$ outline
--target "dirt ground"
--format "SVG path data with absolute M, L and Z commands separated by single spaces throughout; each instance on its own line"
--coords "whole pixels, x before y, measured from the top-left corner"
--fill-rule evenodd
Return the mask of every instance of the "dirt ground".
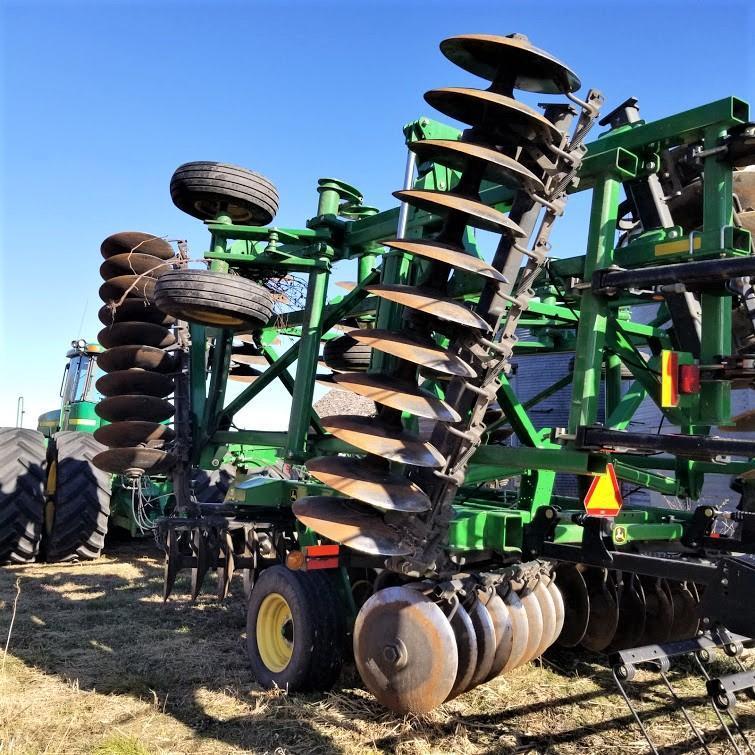
M 153 545 L 114 544 L 99 562 L 74 565 L 34 565 L 0 570 L 0 753 L 93 753 L 97 755 L 143 755 L 147 753 L 350 753 L 646 753 L 648 748 L 600 658 L 561 653 L 472 691 L 423 718 L 400 718 L 382 709 L 360 686 L 352 667 L 347 669 L 338 687 L 326 695 L 293 696 L 261 690 L 251 677 L 245 657 L 244 603 L 239 590 L 221 606 L 209 597 L 192 606 L 187 599 L 187 578 L 182 577 L 169 604 L 161 601 L 162 563 Z M 700 747 L 657 675 L 641 672 L 631 689 L 661 753 L 699 752 Z M 721 730 L 707 701 L 702 680 L 687 669 L 672 672 L 672 683 L 717 753 L 735 752 L 720 736 Z M 736 710 L 742 727 L 755 729 L 755 702 L 741 697 Z M 732 667 L 726 659 L 713 665 L 715 673 Z M 16 601 L 16 611 L 7 651 L 3 654 Z

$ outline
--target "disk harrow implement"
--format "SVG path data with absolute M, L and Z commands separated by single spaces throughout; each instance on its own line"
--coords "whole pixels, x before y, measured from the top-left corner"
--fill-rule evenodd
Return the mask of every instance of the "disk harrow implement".
M 170 269 L 153 284 L 158 309 L 188 324 L 188 337 L 171 347 L 141 324 L 143 358 L 177 351 L 174 440 L 162 420 L 126 419 L 118 365 L 107 378 L 113 432 L 133 441 L 171 443 L 178 512 L 159 525 L 166 552 L 166 599 L 183 568 L 191 571 L 191 598 L 214 569 L 223 596 L 240 570 L 248 596 L 248 654 L 260 682 L 290 689 L 326 689 L 337 677 L 350 631 L 358 671 L 378 700 L 399 713 L 421 713 L 540 656 L 554 645 L 602 654 L 628 653 L 724 631 L 755 635 L 753 607 L 741 597 L 755 589 L 755 569 L 741 555 L 755 552 L 751 483 L 755 442 L 710 434 L 749 427 L 745 408 L 732 420 L 732 388 L 751 388 L 753 328 L 750 276 L 755 275 L 748 222 L 752 143 L 747 104 L 732 97 L 651 123 L 642 122 L 632 99 L 601 120 L 607 131 L 587 144 L 603 101 L 596 89 L 578 97 L 579 79 L 568 67 L 521 36 L 462 35 L 441 43 L 448 59 L 489 82 L 488 88 L 454 87 L 428 91 L 427 102 L 468 127 L 463 131 L 423 117 L 404 128 L 409 156 L 398 206 L 378 213 L 351 184 L 332 178 L 319 179 L 317 214 L 302 228 L 244 225 L 271 221 L 278 194 L 265 178 L 236 166 L 194 162 L 178 169 L 171 187 L 176 205 L 206 222 L 211 237 L 206 270 Z M 585 254 L 550 255 L 551 234 L 572 193 L 594 193 Z M 286 432 L 245 429 L 240 412 L 276 381 L 292 396 Z M 190 468 L 217 469 L 232 448 L 238 474 L 225 499 L 199 502 L 186 481 Z M 160 374 L 128 382 L 151 412 L 167 411 Z M 702 486 L 722 475 L 738 478 L 744 503 L 734 511 Z M 355 282 L 329 288 L 332 269 L 349 259 L 356 262 Z M 302 286 L 306 280 L 306 306 L 294 310 L 285 286 Z M 537 109 L 514 98 L 517 90 L 549 96 Z M 484 254 L 478 230 L 495 234 L 495 248 Z M 123 346 L 111 346 L 102 357 L 117 364 Z M 312 409 L 316 384 L 331 390 Z M 156 270 L 140 259 L 140 277 Z M 685 503 L 670 509 L 660 497 Z

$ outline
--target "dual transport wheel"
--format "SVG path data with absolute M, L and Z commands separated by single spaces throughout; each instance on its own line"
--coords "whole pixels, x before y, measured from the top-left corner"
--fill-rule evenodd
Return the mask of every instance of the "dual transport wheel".
M 2 428 L 0 432 L 0 563 L 31 563 L 41 555 L 48 562 L 96 559 L 100 554 L 104 543 L 110 507 L 111 477 L 94 466 L 91 459 L 104 448 L 90 434 L 70 431 L 58 432 L 47 447 L 43 435 L 36 431 L 18 428 Z

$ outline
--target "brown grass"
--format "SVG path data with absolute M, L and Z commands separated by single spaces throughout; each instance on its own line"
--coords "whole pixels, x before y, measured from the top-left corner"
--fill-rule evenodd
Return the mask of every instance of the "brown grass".
M 17 577 L 21 577 L 21 592 L 4 672 L 0 676 L 0 753 L 93 753 L 97 755 L 144 755 L 148 753 L 382 753 L 644 753 L 647 747 L 600 659 L 562 653 L 544 664 L 530 665 L 451 702 L 427 717 L 403 719 L 385 711 L 360 686 L 352 668 L 347 670 L 338 689 L 321 696 L 290 696 L 261 690 L 251 678 L 244 655 L 244 606 L 238 594 L 219 606 L 209 598 L 192 607 L 186 600 L 187 583 L 183 577 L 171 602 L 163 606 L 160 597 L 162 570 L 160 560 L 148 543 L 110 546 L 110 554 L 94 564 L 34 566 L 0 569 L 0 648 L 6 643 Z M 655 739 L 665 753 L 698 752 L 697 744 L 679 714 L 672 712 L 669 695 L 655 674 L 643 673 L 632 687 Z M 695 719 L 705 730 L 718 731 L 699 676 L 673 674 L 679 694 L 692 705 Z M 737 708 L 741 722 L 751 727 L 755 720 L 755 703 L 742 698 Z M 732 751 L 718 739 L 711 749 L 720 753 Z

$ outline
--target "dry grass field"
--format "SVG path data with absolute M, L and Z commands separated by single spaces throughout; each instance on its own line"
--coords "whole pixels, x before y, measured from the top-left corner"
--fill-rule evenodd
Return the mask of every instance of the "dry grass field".
M 426 717 L 403 719 L 381 709 L 359 685 L 353 669 L 348 669 L 335 691 L 321 696 L 293 696 L 261 690 L 250 676 L 244 653 L 244 605 L 238 593 L 221 606 L 207 597 L 194 606 L 187 602 L 185 577 L 167 606 L 161 600 L 162 565 L 153 544 L 113 544 L 99 562 L 75 565 L 34 565 L 0 570 L 0 753 L 92 753 L 96 755 L 134 755 L 178 753 L 403 753 L 645 753 L 648 749 L 600 659 L 562 653 L 464 695 Z M 657 675 L 641 673 L 632 688 L 662 754 L 697 752 L 699 747 Z M 720 737 L 699 676 L 671 673 L 681 698 L 692 706 L 695 720 L 708 733 L 713 753 L 734 752 Z M 737 709 L 743 726 L 755 729 L 755 702 L 742 699 Z M 3 655 L 18 585 L 20 589 L 7 654 Z

